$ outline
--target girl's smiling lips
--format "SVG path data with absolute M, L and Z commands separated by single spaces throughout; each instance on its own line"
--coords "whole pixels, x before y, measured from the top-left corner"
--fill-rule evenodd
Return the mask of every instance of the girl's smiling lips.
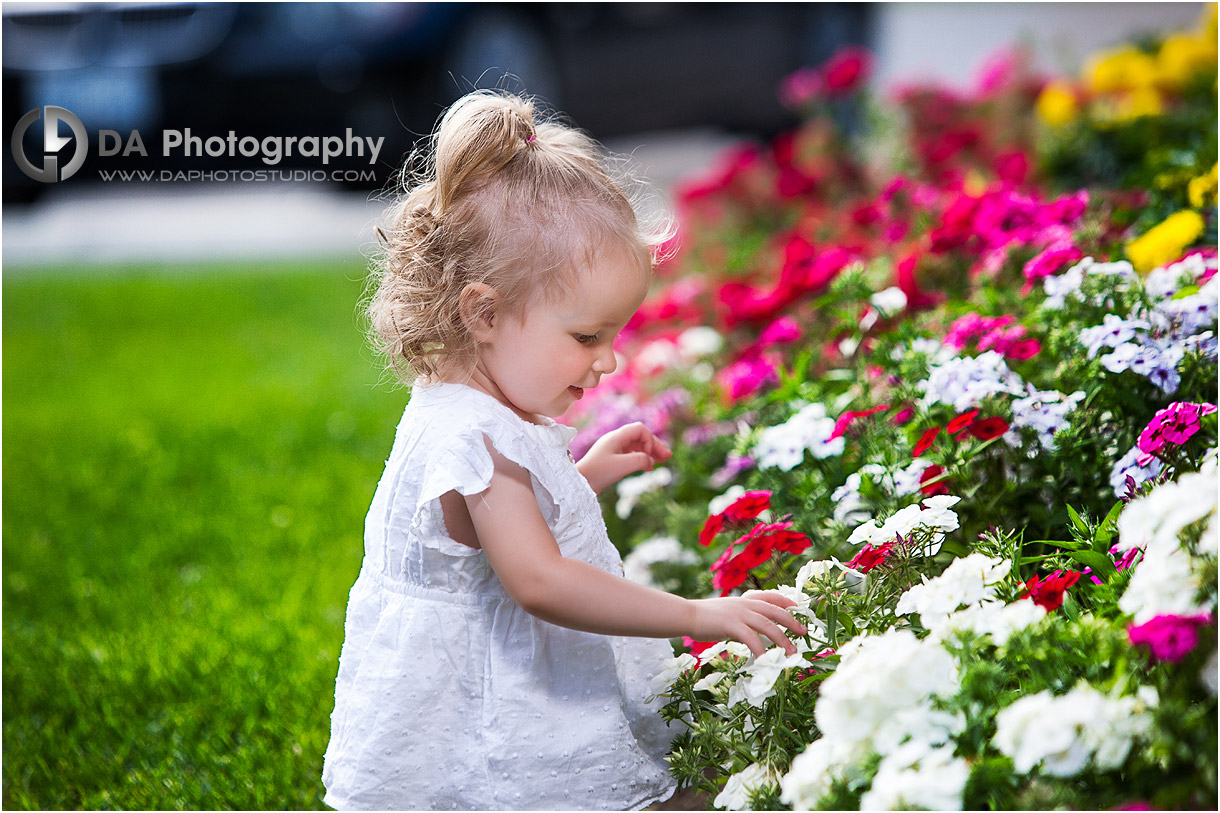
M 569 386 L 568 390 L 578 401 L 583 397 L 584 389 L 579 387 Z

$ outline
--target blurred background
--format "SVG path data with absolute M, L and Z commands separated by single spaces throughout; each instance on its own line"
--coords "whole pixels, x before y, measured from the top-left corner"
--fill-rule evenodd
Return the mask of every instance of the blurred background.
M 91 151 L 81 171 L 59 183 L 39 183 L 17 169 L 10 149 L 3 162 L 4 263 L 7 269 L 85 259 L 96 262 L 192 260 L 196 258 L 347 255 L 366 246 L 381 205 L 372 193 L 385 188 L 402 159 L 448 103 L 473 87 L 505 87 L 534 94 L 617 151 L 630 153 L 664 190 L 742 137 L 764 139 L 796 122 L 775 95 L 779 80 L 802 66 L 818 64 L 846 44 L 861 44 L 875 53 L 874 88 L 931 79 L 962 87 L 995 50 L 1021 42 L 1029 48 L 1036 67 L 1073 72 L 1085 54 L 1145 29 L 1189 23 L 1197 14 L 1197 4 L 1150 3 L 154 3 L 5 3 L 3 11 L 3 118 L 6 134 L 31 109 L 57 104 L 78 115 L 88 133 Z M 257 158 L 162 158 L 159 133 L 164 127 L 207 135 L 269 136 L 353 134 L 385 140 L 376 165 L 361 178 L 280 183 L 101 181 L 101 174 L 112 170 L 190 171 L 266 168 Z M 100 156 L 96 147 L 101 129 L 141 133 L 149 156 Z M 43 149 L 40 122 L 24 131 L 27 155 Z M 318 169 L 318 158 L 285 159 L 276 169 Z M 368 170 L 367 160 L 331 161 L 330 169 Z

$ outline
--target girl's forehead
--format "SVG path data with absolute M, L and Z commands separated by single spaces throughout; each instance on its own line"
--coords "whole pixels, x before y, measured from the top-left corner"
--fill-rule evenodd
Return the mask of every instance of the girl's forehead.
M 588 320 L 607 325 L 617 324 L 628 320 L 641 304 L 647 292 L 650 275 L 648 267 L 628 257 L 611 255 L 600 258 L 579 268 L 572 277 L 566 293 L 556 304 L 556 313 L 562 317 Z

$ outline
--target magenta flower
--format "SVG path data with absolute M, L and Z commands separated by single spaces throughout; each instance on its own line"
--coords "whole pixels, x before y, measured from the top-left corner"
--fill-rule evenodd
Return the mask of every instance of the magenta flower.
M 759 339 L 759 345 L 764 349 L 773 345 L 790 343 L 799 339 L 801 334 L 800 328 L 795 318 L 791 316 L 783 316 L 770 323 L 764 330 Z
M 756 394 L 768 384 L 778 380 L 775 360 L 766 355 L 747 354 L 722 370 L 717 376 L 731 403 Z
M 1057 273 L 1066 267 L 1080 260 L 1083 256 L 1082 251 L 1070 243 L 1064 244 L 1057 243 L 1050 246 L 1032 258 L 1025 264 L 1023 271 L 1026 281 L 1022 292 L 1028 294 L 1032 289 L 1035 283 Z
M 1181 445 L 1200 430 L 1200 417 L 1217 412 L 1217 406 L 1205 403 L 1175 402 L 1158 411 L 1141 433 L 1136 443 L 1142 453 L 1136 460 L 1140 466 L 1147 466 L 1157 454 L 1166 444 Z
M 1197 627 L 1212 624 L 1211 615 L 1184 616 L 1164 614 L 1155 617 L 1143 624 L 1128 627 L 1128 635 L 1132 645 L 1149 648 L 1154 659 L 1160 661 L 1179 662 L 1198 645 Z

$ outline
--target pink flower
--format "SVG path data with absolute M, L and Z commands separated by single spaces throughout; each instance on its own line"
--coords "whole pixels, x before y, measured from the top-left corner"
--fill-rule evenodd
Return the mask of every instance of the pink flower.
M 768 356 L 755 354 L 747 354 L 722 370 L 717 376 L 718 381 L 726 391 L 729 401 L 734 402 L 756 394 L 768 384 L 778 380 L 774 360 Z
M 785 77 L 781 82 L 778 89 L 778 96 L 781 103 L 790 108 L 796 109 L 805 106 L 819 95 L 823 87 L 822 75 L 816 68 L 804 67 Z
M 1212 622 L 1211 615 L 1186 616 L 1163 614 L 1155 617 L 1144 624 L 1128 627 L 1128 635 L 1132 645 L 1149 648 L 1154 659 L 1161 661 L 1178 662 L 1185 658 L 1198 644 L 1197 627 L 1208 625 Z
M 891 422 L 894 425 L 903 425 L 911 420 L 914 416 L 915 412 L 913 408 L 907 407 L 902 409 L 892 417 Z
M 1052 245 L 1030 259 L 1024 266 L 1023 271 L 1026 281 L 1022 290 L 1022 294 L 1027 294 L 1032 290 L 1035 283 L 1059 272 L 1065 267 L 1075 263 L 1083 257 L 1082 251 L 1070 243 Z
M 791 316 L 783 316 L 769 324 L 762 333 L 759 339 L 759 345 L 764 348 L 779 344 L 785 344 L 793 342 L 799 339 L 801 335 L 800 327 L 795 318 Z
M 1137 459 L 1138 466 L 1146 466 L 1167 443 L 1182 445 L 1200 430 L 1200 417 L 1217 412 L 1217 406 L 1205 403 L 1175 402 L 1157 412 L 1138 437 L 1137 445 L 1142 453 Z
M 1005 357 L 1017 360 L 1026 360 L 1038 354 L 1041 350 L 1041 345 L 1039 341 L 1031 338 L 1016 342 L 1004 352 Z
M 856 46 L 849 46 L 840 50 L 823 65 L 822 76 L 828 95 L 835 96 L 847 95 L 856 91 L 866 81 L 871 70 L 871 54 L 866 50 Z

